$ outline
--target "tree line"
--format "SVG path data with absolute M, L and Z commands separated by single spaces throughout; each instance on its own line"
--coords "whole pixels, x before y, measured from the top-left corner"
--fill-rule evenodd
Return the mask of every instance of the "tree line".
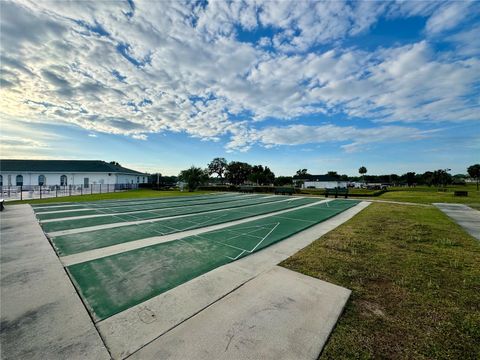
M 276 176 L 267 165 L 252 165 L 245 162 L 235 161 L 228 162 L 225 158 L 218 157 L 213 159 L 205 168 L 193 166 L 180 172 L 179 176 L 163 176 L 159 174 L 151 174 L 150 183 L 155 187 L 174 187 L 178 181 L 184 182 L 189 190 L 193 190 L 207 183 L 222 185 L 226 184 L 235 185 L 249 184 L 263 186 L 267 185 L 282 186 L 300 186 L 302 181 L 313 179 L 313 175 L 309 173 L 307 169 L 300 169 L 292 176 Z M 414 185 L 443 186 L 453 184 L 465 184 L 465 179 L 469 178 L 476 179 L 478 191 L 480 176 L 480 164 L 475 164 L 467 168 L 468 175 L 464 174 L 451 175 L 448 169 L 439 169 L 422 173 L 408 172 L 404 174 L 367 175 L 367 167 L 361 166 L 358 171 L 360 176 L 349 176 L 345 174 L 339 174 L 335 171 L 328 171 L 325 175 L 337 180 L 351 182 L 382 183 L 382 184 L 416 186 Z

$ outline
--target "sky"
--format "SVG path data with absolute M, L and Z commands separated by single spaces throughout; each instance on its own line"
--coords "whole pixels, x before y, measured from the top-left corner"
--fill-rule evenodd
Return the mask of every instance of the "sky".
M 137 170 L 173 175 L 192 165 L 204 167 L 215 157 L 269 166 L 276 175 L 292 175 L 302 167 L 317 175 L 336 170 L 340 174 L 356 175 L 360 166 L 366 166 L 369 174 L 405 173 L 450 168 L 452 173 L 465 173 L 468 166 L 480 161 L 480 1 L 367 1 L 179 1 L 21 1 L 0 1 L 0 157 L 15 159 L 95 159 L 114 161 Z

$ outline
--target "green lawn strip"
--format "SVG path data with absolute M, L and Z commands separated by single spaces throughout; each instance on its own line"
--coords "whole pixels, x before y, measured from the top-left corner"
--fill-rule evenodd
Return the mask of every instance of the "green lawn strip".
M 219 203 L 227 201 L 240 201 L 251 197 L 247 195 L 234 195 L 236 196 L 222 197 L 213 196 L 203 199 L 203 198 L 196 201 L 189 201 L 157 202 L 139 205 L 135 204 L 127 205 L 123 206 L 107 207 L 99 209 L 65 212 L 42 214 L 41 213 L 36 215 L 39 220 L 61 219 L 70 217 L 106 214 L 119 214 L 129 212 L 133 212 L 177 207 Z
M 214 194 L 190 196 L 176 197 L 139 198 L 124 200 L 117 200 L 99 201 L 76 203 L 62 203 L 62 205 L 50 204 L 47 206 L 42 205 L 32 206 L 36 214 L 37 213 L 41 213 L 55 211 L 61 211 L 67 209 L 100 209 L 108 207 L 120 207 L 132 205 L 141 205 L 153 203 L 160 203 L 181 202 L 197 201 L 205 199 L 214 198 L 231 197 L 239 194 L 233 194 Z
M 86 227 L 124 222 L 138 221 L 165 217 L 198 213 L 214 210 L 232 208 L 252 204 L 258 204 L 266 202 L 273 202 L 283 200 L 286 198 L 278 195 L 277 197 L 265 197 L 253 198 L 225 201 L 220 203 L 210 204 L 185 206 L 172 208 L 145 211 L 141 211 L 129 214 L 108 215 L 106 216 L 86 218 L 82 219 L 61 220 L 40 224 L 45 232 L 49 232 L 65 230 Z
M 78 202 L 91 201 L 115 199 L 124 199 L 146 197 L 159 197 L 182 196 L 198 195 L 211 193 L 211 191 L 203 191 L 199 190 L 194 192 L 168 191 L 161 191 L 146 189 L 140 189 L 136 190 L 131 190 L 108 193 L 86 195 L 70 196 L 59 197 L 55 198 L 35 199 L 21 200 L 9 202 L 7 204 L 21 204 L 25 203 L 34 204 L 43 204 L 65 202 Z
M 248 206 L 240 208 L 228 209 L 220 212 L 194 215 L 186 217 L 167 219 L 150 223 L 145 223 L 120 227 L 116 228 L 95 230 L 81 233 L 70 234 L 52 237 L 51 240 L 57 252 L 60 256 L 64 256 L 118 244 L 147 238 L 155 236 L 160 236 L 182 231 L 194 229 L 241 219 L 249 217 L 292 208 L 311 203 L 317 202 L 319 199 L 294 199 L 296 200 L 278 202 Z
M 199 235 L 137 249 L 122 253 L 77 264 L 67 267 L 73 281 L 91 312 L 97 320 L 101 320 L 149 299 L 222 265 L 279 241 L 356 205 L 356 201 L 335 201 L 328 205 L 322 204 L 316 205 L 277 216 L 271 216 L 263 219 L 252 221 Z
M 352 289 L 352 295 L 347 306 L 322 354 L 323 359 L 355 358 L 424 359 L 479 359 L 480 353 L 480 244 L 436 208 L 415 207 L 402 205 L 374 203 L 355 217 L 310 245 L 282 263 L 284 267 Z
M 476 190 L 476 186 L 472 184 L 462 186 L 458 185 L 454 186 L 447 186 L 445 192 L 440 190 L 436 187 L 420 186 L 409 188 L 401 187 L 403 188 L 389 188 L 389 191 L 379 196 L 378 199 L 396 201 L 420 203 L 424 204 L 439 203 L 459 203 L 464 204 L 476 209 L 480 209 L 480 192 Z M 468 197 L 458 196 L 454 196 L 454 190 L 468 191 Z

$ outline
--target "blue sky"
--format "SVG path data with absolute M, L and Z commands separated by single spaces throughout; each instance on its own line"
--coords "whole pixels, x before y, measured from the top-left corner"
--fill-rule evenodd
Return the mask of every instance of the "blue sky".
M 267 165 L 278 175 L 292 175 L 298 168 L 306 168 L 313 173 L 324 173 L 331 170 L 353 175 L 361 165 L 367 166 L 370 174 L 416 172 L 449 167 L 453 173 L 465 173 L 466 167 L 480 160 L 480 3 L 472 1 L 319 2 L 315 1 L 182 1 L 131 1 L 101 2 L 18 1 L 1 3 L 0 154 L 2 158 L 81 159 L 114 160 L 138 170 L 174 174 L 191 165 L 204 166 L 215 157 Z

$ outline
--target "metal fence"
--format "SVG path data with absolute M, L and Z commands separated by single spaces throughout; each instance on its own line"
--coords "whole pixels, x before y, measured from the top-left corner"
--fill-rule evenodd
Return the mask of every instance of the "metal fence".
M 33 186 L 0 186 L 0 198 L 7 200 L 18 200 L 39 199 L 57 197 L 85 195 L 108 193 L 127 190 L 138 189 L 138 184 L 89 184 L 88 186 L 82 185 L 68 185 L 64 186 L 58 185 L 47 185 L 41 186 L 37 185 Z

